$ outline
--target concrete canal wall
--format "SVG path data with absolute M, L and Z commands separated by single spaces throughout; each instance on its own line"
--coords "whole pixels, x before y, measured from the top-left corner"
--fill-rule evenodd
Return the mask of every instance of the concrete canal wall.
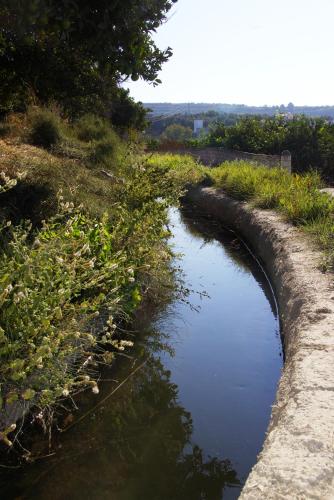
M 277 213 L 256 209 L 245 203 L 233 200 L 220 191 L 213 188 L 194 188 L 187 193 L 187 200 L 226 225 L 233 228 L 245 239 L 264 266 L 274 289 L 279 306 L 282 334 L 285 352 L 285 363 L 263 448 L 240 496 L 241 500 L 268 500 L 273 499 L 298 500 L 309 499 L 334 500 L 334 282 L 333 275 L 322 273 L 320 267 L 322 255 L 300 231 L 284 221 Z

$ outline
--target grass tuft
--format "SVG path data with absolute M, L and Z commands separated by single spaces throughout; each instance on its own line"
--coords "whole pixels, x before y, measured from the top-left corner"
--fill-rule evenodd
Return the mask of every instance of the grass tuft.
M 110 124 L 104 119 L 100 117 L 96 116 L 92 114 L 86 114 L 77 121 L 74 126 L 74 131 L 76 135 L 79 140 L 85 142 L 96 141 L 107 138 L 110 132 Z
M 59 115 L 53 110 L 46 108 L 40 108 L 34 107 L 29 110 L 27 117 L 28 117 L 29 134 L 29 142 L 34 145 L 49 149 L 53 146 L 57 145 L 60 142 L 62 134 L 62 124 Z

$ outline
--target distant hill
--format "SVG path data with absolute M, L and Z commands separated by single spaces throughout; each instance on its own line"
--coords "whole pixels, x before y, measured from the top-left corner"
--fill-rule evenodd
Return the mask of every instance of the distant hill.
M 334 118 L 334 106 L 295 106 L 291 102 L 287 106 L 283 105 L 277 106 L 249 106 L 241 104 L 207 103 L 144 103 L 144 107 L 151 110 L 151 116 L 156 116 L 180 114 L 184 115 L 188 114 L 191 115 L 213 111 L 219 113 L 225 113 L 243 115 L 250 115 L 254 114 L 263 115 L 275 115 L 278 113 L 304 114 L 308 116 L 321 117 L 327 117 Z

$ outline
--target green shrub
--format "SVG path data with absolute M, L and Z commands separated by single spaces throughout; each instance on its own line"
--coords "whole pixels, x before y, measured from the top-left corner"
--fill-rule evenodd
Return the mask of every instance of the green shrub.
M 120 159 L 123 154 L 124 146 L 120 138 L 114 131 L 110 129 L 107 135 L 102 139 L 98 141 L 93 141 L 91 144 L 90 152 L 88 160 L 92 166 L 104 166 L 115 171 L 120 163 Z
M 169 233 L 166 229 L 168 204 L 177 202 L 180 195 L 178 183 L 164 177 L 158 167 L 148 165 L 137 159 L 129 163 L 127 175 L 115 188 L 109 202 L 110 215 L 92 216 L 86 208 L 92 202 L 84 195 L 83 206 L 75 209 L 72 203 L 59 199 L 60 211 L 34 230 L 27 221 L 16 227 L 11 222 L 0 224 L 0 236 L 3 243 L 0 250 L 0 408 L 7 403 L 32 400 L 39 410 L 61 398 L 89 386 L 96 393 L 97 386 L 89 359 L 102 363 L 111 362 L 115 351 L 121 350 L 133 343 L 124 339 L 116 327 L 117 321 L 121 317 L 123 327 L 143 298 L 152 303 L 168 300 L 175 289 L 174 273 L 171 263 L 173 254 L 167 243 Z M 18 180 L 1 174 L 0 194 L 13 188 Z M 94 319 L 101 311 L 101 325 L 98 330 L 102 336 L 95 337 Z M 92 175 L 86 168 L 87 178 Z M 101 196 L 101 204 L 107 204 Z M 94 349 L 98 340 L 99 349 Z
M 85 142 L 95 141 L 99 141 L 106 138 L 110 133 L 112 129 L 110 123 L 106 120 L 102 118 L 92 114 L 86 114 L 75 123 L 75 131 L 78 139 Z
M 33 145 L 40 146 L 48 149 L 56 145 L 60 142 L 62 134 L 61 132 L 62 126 L 60 117 L 55 111 L 47 108 L 33 108 L 28 111 L 29 140 Z
M 97 165 L 114 166 L 117 162 L 118 156 L 120 152 L 120 141 L 116 135 L 110 134 L 107 140 L 102 140 L 97 142 L 93 144 L 91 153 L 89 159 L 92 164 Z
M 122 142 L 120 138 L 106 119 L 88 113 L 78 120 L 74 125 L 74 133 L 76 137 L 81 143 L 86 142 L 89 151 L 88 158 L 88 162 L 93 166 L 98 165 L 110 167 L 116 166 L 122 151 Z

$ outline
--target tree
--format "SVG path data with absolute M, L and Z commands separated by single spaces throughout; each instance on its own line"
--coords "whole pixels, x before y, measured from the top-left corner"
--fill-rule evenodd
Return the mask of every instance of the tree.
M 317 169 L 325 175 L 329 180 L 333 180 L 334 172 L 334 124 L 324 118 L 315 118 L 302 115 L 297 115 L 292 118 L 282 116 L 265 118 L 258 116 L 240 118 L 238 122 L 234 125 L 226 127 L 220 122 L 216 122 L 211 128 L 206 143 L 212 145 L 221 145 L 227 148 L 255 153 L 274 154 L 279 155 L 284 150 L 288 150 L 292 153 L 293 171 L 302 172 L 311 169 Z
M 113 124 L 118 127 L 131 127 L 142 131 L 147 126 L 146 117 L 146 111 L 141 102 L 137 103 L 129 96 L 129 91 L 122 88 L 119 88 L 117 93 L 111 101 L 110 114 L 110 118 Z
M 239 120 L 235 126 L 226 128 L 226 133 L 225 144 L 228 148 L 233 149 L 257 153 L 263 150 L 264 136 L 260 119 L 256 117 L 246 117 Z
M 152 34 L 164 21 L 175 0 L 30 0 L 0 0 L 0 84 L 1 112 L 23 108 L 30 92 L 43 102 L 53 99 L 63 103 L 75 114 L 85 107 L 95 108 L 97 102 L 106 98 L 126 97 L 118 91 L 120 82 L 130 77 L 134 80 L 141 78 L 155 85 L 159 83 L 158 73 L 162 65 L 172 54 L 171 49 L 160 50 L 152 40 Z
M 184 142 L 192 137 L 192 130 L 190 127 L 186 127 L 178 124 L 174 124 L 167 126 L 162 135 L 162 138 L 166 140 L 181 142 Z

